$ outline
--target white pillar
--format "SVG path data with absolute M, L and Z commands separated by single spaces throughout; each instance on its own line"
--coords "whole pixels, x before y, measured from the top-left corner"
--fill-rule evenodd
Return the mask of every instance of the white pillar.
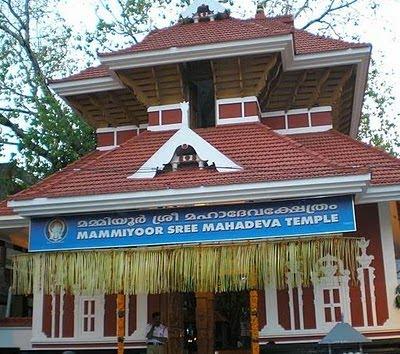
M 34 290 L 33 299 L 32 324 L 32 341 L 39 341 L 45 339 L 46 337 L 42 331 L 43 313 L 43 298 L 44 294 L 42 290 L 36 289 Z
M 147 325 L 148 319 L 147 321 L 148 315 L 148 295 L 146 294 L 138 294 L 136 297 L 136 329 L 129 338 L 129 339 L 140 340 L 145 340 L 145 330 Z
M 399 328 L 400 326 L 400 311 L 395 308 L 395 290 L 398 284 L 397 277 L 394 245 L 393 232 L 389 202 L 381 202 L 378 204 L 379 212 L 380 230 L 382 246 L 384 271 L 385 273 L 385 281 L 388 305 L 389 317 L 384 326 Z
M 286 330 L 279 324 L 278 308 L 277 291 L 275 285 L 268 284 L 265 289 L 265 297 L 266 319 L 267 325 L 261 330 L 260 335 L 269 335 L 272 333 L 281 333 Z

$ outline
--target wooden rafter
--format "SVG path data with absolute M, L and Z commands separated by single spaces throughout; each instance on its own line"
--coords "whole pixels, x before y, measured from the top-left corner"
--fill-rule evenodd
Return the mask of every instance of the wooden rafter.
M 179 77 L 180 89 L 183 101 L 184 100 L 186 100 L 186 96 L 185 94 L 183 74 L 181 68 L 180 64 L 176 64 L 177 74 L 178 72 Z
M 238 57 L 237 60 L 238 68 L 239 82 L 241 94 L 243 95 L 244 87 L 243 78 L 242 65 L 240 57 Z
M 348 81 L 351 77 L 353 73 L 353 66 L 346 70 L 346 71 L 339 82 L 332 95 L 332 105 L 336 104 L 342 93 Z
M 120 73 L 116 73 L 121 81 L 132 90 L 140 102 L 141 102 L 146 106 L 150 105 L 150 101 L 148 97 L 142 90 L 135 82 L 135 81 L 130 78 L 124 74 Z
M 117 95 L 113 94 L 110 93 L 108 96 L 111 101 L 117 106 L 121 108 L 125 115 L 126 119 L 134 123 L 134 124 L 138 124 L 138 119 L 134 114 L 133 112 L 129 110 L 127 106 L 123 103 Z
M 87 118 L 92 121 L 94 122 L 95 121 L 95 117 L 90 113 L 88 109 L 84 108 L 84 106 L 76 99 L 68 98 L 68 102 L 75 108 L 82 117 Z
M 297 81 L 297 83 L 294 88 L 290 97 L 289 98 L 289 103 L 287 106 L 287 110 L 289 110 L 295 103 L 297 96 L 299 90 L 306 80 L 307 78 L 308 72 L 306 69 L 301 76 L 300 80 Z
M 159 85 L 157 77 L 154 66 L 152 67 L 151 68 L 152 76 L 154 81 L 155 87 L 156 96 L 158 100 L 158 104 L 160 101 L 160 94 Z
M 109 111 L 106 106 L 102 103 L 96 94 L 92 94 L 89 98 L 89 102 L 94 106 L 102 113 L 103 117 L 104 120 L 111 124 Z
M 218 94 L 217 81 L 215 65 L 213 61 L 211 60 L 210 59 L 210 64 L 212 72 L 213 77 L 213 81 L 215 97 L 218 98 Z
M 308 105 L 309 108 L 313 107 L 318 101 L 321 95 L 324 86 L 328 80 L 331 73 L 331 69 L 326 69 L 322 74 L 319 79 L 316 85 Z
M 256 95 L 258 95 L 261 91 L 265 85 L 268 78 L 268 76 L 270 72 L 275 65 L 278 59 L 278 54 L 274 54 L 268 62 L 262 75 L 259 81 L 256 86 Z
M 276 72 L 268 88 L 267 89 L 266 94 L 261 103 L 261 107 L 265 107 L 270 105 L 269 104 L 271 100 L 272 95 L 275 90 L 280 84 L 283 78 L 283 66 L 280 62 Z

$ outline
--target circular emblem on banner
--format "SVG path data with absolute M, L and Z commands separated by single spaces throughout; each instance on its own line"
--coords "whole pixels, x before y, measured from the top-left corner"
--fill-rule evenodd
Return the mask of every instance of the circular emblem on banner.
M 64 220 L 58 218 L 52 220 L 47 224 L 45 232 L 46 237 L 50 242 L 55 243 L 61 242 L 65 238 L 67 231 L 67 226 Z

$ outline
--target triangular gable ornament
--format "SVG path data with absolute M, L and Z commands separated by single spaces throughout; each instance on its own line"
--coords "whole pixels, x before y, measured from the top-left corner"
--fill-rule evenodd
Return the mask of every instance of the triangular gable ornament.
M 202 161 L 206 161 L 210 165 L 214 165 L 217 171 L 222 173 L 229 172 L 234 172 L 241 171 L 242 167 L 235 163 L 195 132 L 189 128 L 189 103 L 185 102 L 180 104 L 180 107 L 182 111 L 182 127 L 165 143 L 132 175 L 127 178 L 133 179 L 149 179 L 154 178 L 157 172 L 163 170 L 166 165 L 170 164 L 177 149 L 180 147 L 189 145 L 195 150 L 197 155 Z

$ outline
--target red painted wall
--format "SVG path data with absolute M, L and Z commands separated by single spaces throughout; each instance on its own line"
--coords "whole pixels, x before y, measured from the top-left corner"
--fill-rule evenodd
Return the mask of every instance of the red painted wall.
M 51 337 L 52 316 L 51 311 L 52 313 L 52 296 L 50 295 L 44 295 L 43 298 L 43 306 L 42 327 L 42 331 L 47 337 Z
M 312 329 L 316 328 L 315 308 L 314 303 L 314 295 L 313 288 L 311 287 L 306 287 L 308 288 L 303 288 L 303 308 L 304 328 L 307 329 Z
M 162 125 L 175 124 L 183 123 L 182 122 L 182 111 L 179 109 L 174 109 L 172 110 L 168 110 L 162 111 Z
M 158 294 L 152 294 L 148 295 L 148 323 L 150 323 L 152 318 L 152 314 L 155 312 L 160 312 L 161 314 L 162 302 L 161 304 L 162 298 L 162 296 Z
M 114 144 L 114 132 L 109 132 L 105 133 L 97 133 L 97 147 L 113 146 Z
M 245 102 L 244 105 L 244 115 L 245 117 L 256 116 L 260 116 L 257 102 Z
M 136 129 L 134 130 L 118 131 L 117 134 L 117 145 L 121 145 L 122 144 L 128 140 L 136 136 L 137 135 L 137 131 Z
M 306 113 L 302 114 L 298 114 L 288 115 L 288 127 L 289 129 L 294 128 L 308 127 L 309 125 L 308 114 Z
M 148 115 L 148 125 L 151 126 L 155 126 L 159 125 L 159 113 L 158 111 L 156 112 L 149 112 Z
M 63 329 L 63 337 L 69 338 L 74 337 L 74 315 L 75 317 L 74 308 L 74 296 L 70 294 L 65 294 L 64 299 L 64 308 Z
M 285 129 L 285 117 L 283 116 L 276 116 L 278 117 L 274 117 L 262 118 L 261 122 L 266 125 L 272 129 Z
M 315 113 L 311 113 L 311 120 L 312 126 L 318 126 L 331 125 L 332 123 L 332 112 L 313 112 Z
M 290 320 L 289 299 L 288 292 L 285 288 L 285 290 L 278 290 L 277 292 L 278 308 L 278 314 L 279 324 L 285 329 L 289 330 L 290 328 Z
M 367 250 L 367 254 L 374 255 L 375 258 L 371 265 L 375 268 L 375 291 L 377 307 L 377 319 L 379 325 L 383 325 L 388 318 L 388 306 L 387 301 L 383 257 L 380 233 L 380 227 L 378 209 L 378 204 L 374 204 L 356 205 L 356 214 L 357 230 L 355 233 L 351 233 L 350 236 L 364 237 L 368 240 L 370 240 L 370 244 Z M 361 302 L 358 291 L 352 288 L 351 287 L 352 301 L 352 316 L 354 313 L 354 319 L 358 324 L 362 319 Z M 369 300 L 369 308 L 371 306 Z
M 242 104 L 240 103 L 233 103 L 231 104 L 220 104 L 218 108 L 219 110 L 219 118 L 221 119 L 234 118 L 241 118 L 242 116 Z
M 117 303 L 116 305 L 117 295 L 112 294 L 114 295 L 107 295 L 105 296 L 104 329 L 104 336 L 116 336 L 116 327 L 117 315 L 116 317 Z
M 137 312 L 137 299 L 136 295 L 131 295 L 133 296 L 129 296 L 129 308 L 128 331 L 128 335 L 130 335 L 136 330 L 137 326 L 136 320 Z

